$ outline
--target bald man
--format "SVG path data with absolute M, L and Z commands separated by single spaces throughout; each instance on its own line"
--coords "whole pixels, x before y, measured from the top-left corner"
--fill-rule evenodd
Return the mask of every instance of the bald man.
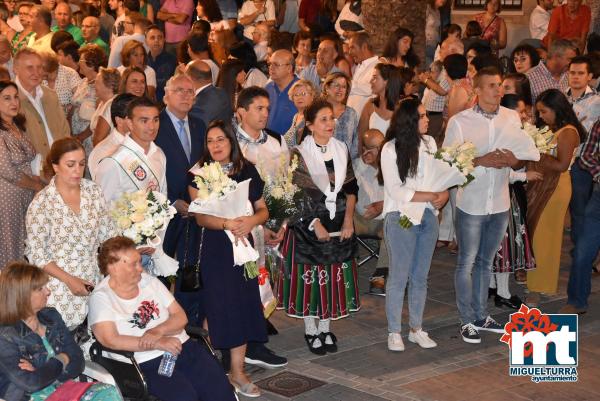
M 185 74 L 191 78 L 194 88 L 195 94 L 195 98 L 193 106 L 190 112 L 191 115 L 202 120 L 207 127 L 212 120 L 218 119 L 229 122 L 233 115 L 231 102 L 229 97 L 225 90 L 214 86 L 212 82 L 212 71 L 210 66 L 205 62 L 201 60 L 194 60 L 187 64 L 185 68 Z
M 294 104 L 288 95 L 289 88 L 298 80 L 294 73 L 294 58 L 292 54 L 289 50 L 282 49 L 273 52 L 269 60 L 269 73 L 271 80 L 265 87 L 269 94 L 270 106 L 269 118 L 267 128 L 283 136 L 290 127 L 297 110 Z
M 69 32 L 73 37 L 76 42 L 81 46 L 84 42 L 81 29 L 71 23 L 72 19 L 72 14 L 71 9 L 69 4 L 65 2 L 62 2 L 57 4 L 54 10 L 54 14 L 56 21 L 56 26 L 51 27 L 52 33 L 60 30 Z
M 81 30 L 83 39 L 85 44 L 95 44 L 99 46 L 103 49 L 107 56 L 110 54 L 110 49 L 106 42 L 102 40 L 99 36 L 100 30 L 100 23 L 99 19 L 93 16 L 88 16 L 82 21 Z
M 378 155 L 384 140 L 384 134 L 376 129 L 369 129 L 364 134 L 362 147 L 360 151 L 361 155 L 352 162 L 359 189 L 358 198 L 354 215 L 355 235 L 371 235 L 381 238 L 379 249 L 379 259 L 375 270 L 370 278 L 369 294 L 385 296 L 385 281 L 388 274 L 389 262 L 387 250 L 383 236 L 383 216 L 382 216 L 384 192 L 383 185 L 379 184 L 377 179 L 378 171 Z

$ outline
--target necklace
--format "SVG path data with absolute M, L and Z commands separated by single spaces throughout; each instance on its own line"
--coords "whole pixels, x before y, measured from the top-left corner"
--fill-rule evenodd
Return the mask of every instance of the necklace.
M 327 145 L 320 145 L 315 142 L 316 145 L 323 154 L 327 153 Z

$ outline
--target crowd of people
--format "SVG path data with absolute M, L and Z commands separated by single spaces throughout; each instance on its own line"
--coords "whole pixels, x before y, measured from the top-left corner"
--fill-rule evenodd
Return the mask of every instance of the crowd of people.
M 444 247 L 456 254 L 455 289 L 462 341 L 480 344 L 480 331 L 505 331 L 488 313 L 488 298 L 500 307 L 536 306 L 557 291 L 565 218 L 569 214 L 571 239 L 574 245 L 564 313 L 586 313 L 600 240 L 600 40 L 596 1 L 569 0 L 555 7 L 554 1 L 540 0 L 530 19 L 531 38 L 510 45 L 499 0 L 486 0 L 484 10 L 463 27 L 443 19 L 444 0 L 427 0 L 425 58 L 421 61 L 414 49 L 414 32 L 394 26 L 381 53 L 363 26 L 360 1 L 186 0 L 44 0 L 37 2 L 6 0 L 0 4 L 0 160 L 0 292 L 0 397 L 9 400 L 41 399 L 67 389 L 82 372 L 91 335 L 107 348 L 134 352 L 151 394 L 165 401 L 235 399 L 234 391 L 253 398 L 262 395 L 245 370 L 245 363 L 273 369 L 287 366 L 287 359 L 267 348 L 269 335 L 276 333 L 263 305 L 264 276 L 249 278 L 237 264 L 234 249 L 240 242 L 281 255 L 266 261 L 278 308 L 290 317 L 304 320 L 306 347 L 317 356 L 338 351 L 333 322 L 360 311 L 357 235 L 376 239 L 380 250 L 377 265 L 369 280 L 369 293 L 385 296 L 389 351 L 403 351 L 402 314 L 405 292 L 408 299 L 408 341 L 426 349 L 438 346 L 422 325 L 433 252 Z M 111 210 L 122 195 L 138 191 L 160 191 L 177 211 L 156 246 L 140 246 L 124 235 Z M 188 211 L 200 190 L 191 172 L 214 162 L 236 183 L 249 181 L 250 214 L 231 218 Z M 436 174 L 432 155 L 439 149 L 467 142 L 477 147 L 472 181 L 461 187 L 429 188 Z M 294 164 L 295 209 L 277 229 L 266 224 L 270 215 L 264 185 L 281 159 Z M 206 328 L 221 363 L 184 332 L 187 324 Z M 528 124 L 553 131 L 549 151 L 541 153 L 524 129 Z M 119 400 L 121 395 L 108 384 L 86 386 L 84 399 Z M 170 279 L 156 274 L 156 264 L 170 256 L 180 268 Z M 171 377 L 158 373 L 164 353 L 179 355 Z M 509 292 L 511 278 L 525 287 L 525 300 Z M 184 273 L 191 267 L 200 273 L 194 289 Z

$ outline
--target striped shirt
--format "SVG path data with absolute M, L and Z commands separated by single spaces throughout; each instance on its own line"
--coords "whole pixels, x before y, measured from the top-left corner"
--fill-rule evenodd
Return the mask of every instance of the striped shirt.
M 568 88 L 568 74 L 566 71 L 562 73 L 559 80 L 555 79 L 547 68 L 545 62 L 540 62 L 539 64 L 528 71 L 526 73 L 530 83 L 532 96 L 533 105 L 539 94 L 548 89 L 559 89 L 564 93 Z

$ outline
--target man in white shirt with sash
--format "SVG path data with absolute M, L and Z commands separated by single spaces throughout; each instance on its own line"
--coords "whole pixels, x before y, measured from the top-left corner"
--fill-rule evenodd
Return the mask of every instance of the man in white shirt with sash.
M 450 146 L 471 141 L 477 149 L 477 156 L 474 161 L 473 181 L 458 190 L 456 209 L 456 234 L 459 246 L 455 279 L 456 300 L 461 321 L 460 333 L 466 343 L 481 343 L 479 331 L 504 332 L 503 325 L 498 324 L 487 312 L 487 298 L 493 260 L 507 227 L 510 202 L 508 183 L 510 169 L 522 166 L 521 160 L 539 160 L 540 155 L 531 138 L 522 131 L 520 119 L 516 112 L 500 106 L 502 92 L 500 71 L 493 67 L 485 67 L 478 72 L 474 79 L 474 88 L 478 98 L 477 105 L 453 116 L 449 121 L 443 146 Z
M 126 122 L 130 133 L 112 155 L 101 160 L 97 168 L 95 181 L 102 187 L 107 203 L 118 199 L 125 192 L 134 192 L 140 190 L 151 190 L 160 192 L 167 196 L 166 169 L 166 159 L 162 150 L 153 142 L 157 135 L 159 126 L 159 107 L 148 98 L 142 97 L 134 100 L 129 104 Z

